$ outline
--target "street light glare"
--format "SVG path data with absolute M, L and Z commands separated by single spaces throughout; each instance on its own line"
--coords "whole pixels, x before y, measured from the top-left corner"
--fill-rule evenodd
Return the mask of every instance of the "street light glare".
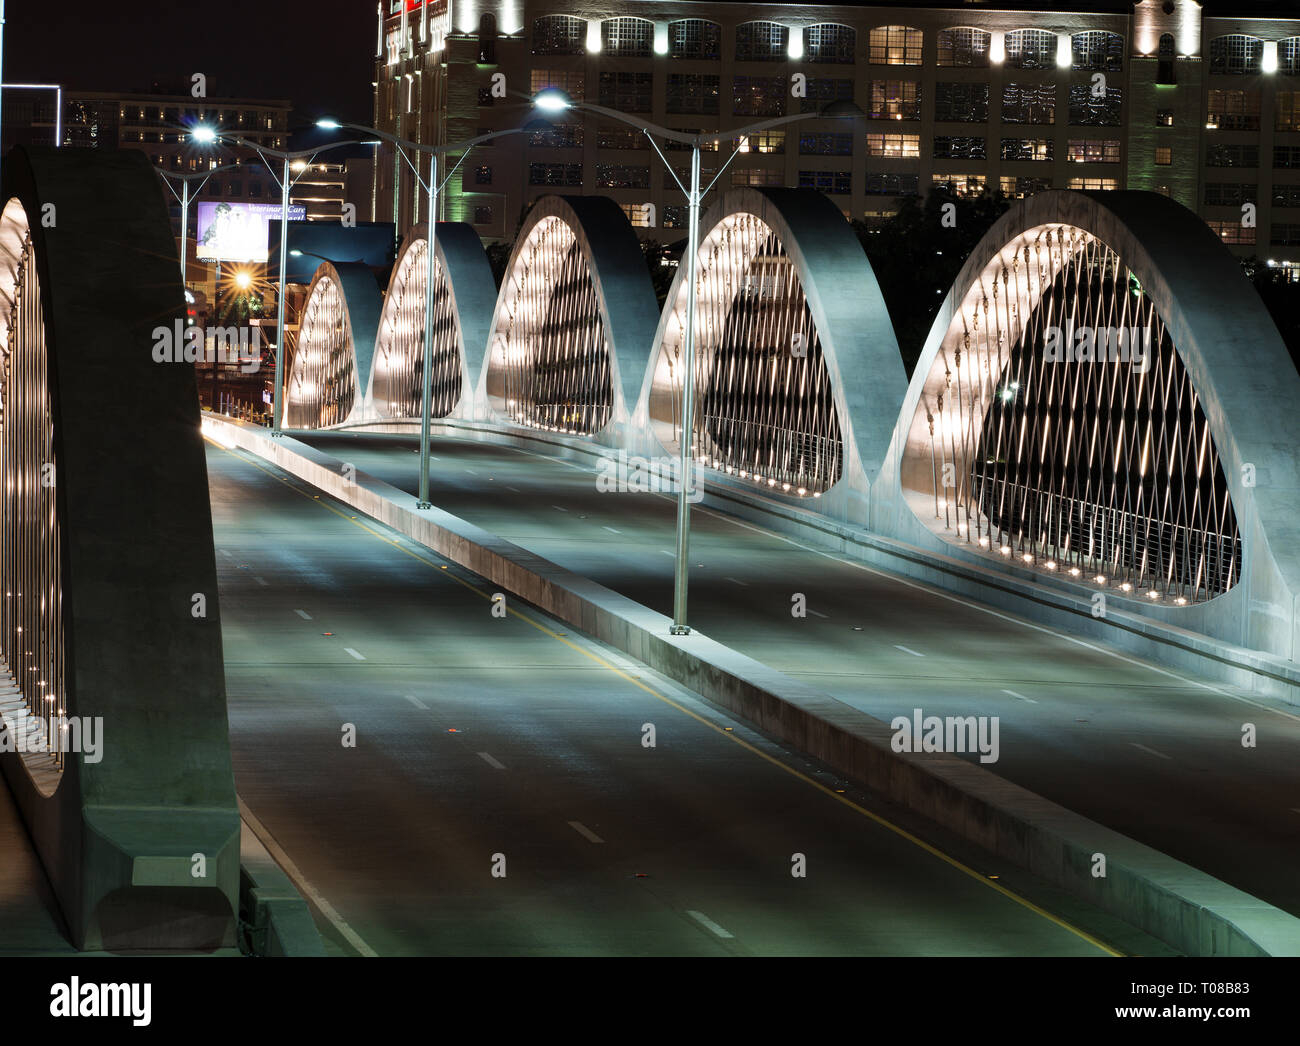
M 533 102 L 535 107 L 545 112 L 558 113 L 571 108 L 571 103 L 563 91 L 553 88 L 547 88 L 535 95 Z
M 334 130 L 341 129 L 342 125 L 336 120 L 329 118 L 321 118 L 316 121 L 316 126 L 321 129 Z
M 191 139 L 197 143 L 206 144 L 210 144 L 216 141 L 218 136 L 214 129 L 205 125 L 196 125 L 191 131 Z
M 235 274 L 234 282 L 239 289 L 246 291 L 252 286 L 252 275 L 246 271 L 240 271 Z

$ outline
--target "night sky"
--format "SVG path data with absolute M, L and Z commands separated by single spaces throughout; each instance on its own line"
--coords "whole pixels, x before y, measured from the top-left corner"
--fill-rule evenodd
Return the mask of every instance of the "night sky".
M 149 92 L 156 82 L 163 91 L 189 93 L 190 75 L 200 71 L 208 77 L 208 95 L 285 99 L 295 103 L 297 124 L 324 113 L 370 123 L 376 21 L 374 0 L 328 0 L 322 4 L 289 3 L 284 0 L 223 0 L 219 3 L 136 0 L 120 4 L 80 0 L 6 0 L 4 82 L 53 82 L 79 90 Z

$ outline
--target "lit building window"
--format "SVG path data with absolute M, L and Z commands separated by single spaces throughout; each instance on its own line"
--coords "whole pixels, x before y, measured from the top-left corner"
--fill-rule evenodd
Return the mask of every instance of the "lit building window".
M 490 225 L 493 221 L 493 210 L 491 206 L 478 205 L 474 209 L 474 224 L 479 225 Z
M 625 203 L 620 206 L 632 226 L 636 228 L 652 228 L 651 215 L 654 207 L 648 203 Z
M 1096 139 L 1070 139 L 1067 148 L 1067 158 L 1068 162 L 1118 164 L 1121 158 L 1121 144 L 1120 140 Z
M 906 159 L 919 158 L 919 148 L 920 136 L 916 134 L 902 134 L 870 133 L 866 135 L 868 155 L 872 157 Z
M 1000 145 L 1000 154 L 1002 160 L 1023 161 L 1051 161 L 1054 157 L 1054 141 L 1050 139 L 1030 139 L 1002 138 Z
M 1241 130 L 1260 130 L 1260 96 L 1259 91 L 1211 89 L 1208 93 L 1206 129 Z
M 731 186 L 736 187 L 747 187 L 780 186 L 784 181 L 783 171 L 772 168 L 738 168 L 731 171 Z
M 1207 224 L 1212 231 L 1216 233 L 1224 243 L 1234 245 L 1254 245 L 1256 241 L 1256 227 L 1243 227 L 1239 221 L 1208 220 Z
M 1156 165 L 1165 166 L 1172 164 L 1172 147 L 1156 147 L 1154 161 Z
M 653 78 L 650 72 L 609 71 L 599 73 L 599 104 L 626 113 L 648 113 L 652 111 L 652 90 Z
M 922 60 L 923 34 L 921 30 L 903 26 L 891 25 L 871 29 L 869 35 L 869 61 L 873 64 L 896 65 L 920 65 Z
M 873 80 L 870 84 L 870 98 L 868 112 L 869 118 L 887 120 L 920 120 L 920 84 L 914 81 L 891 81 Z
M 945 187 L 953 194 L 960 197 L 972 197 L 982 195 L 985 189 L 986 181 L 986 176 L 982 174 L 962 174 L 944 173 L 932 175 L 932 184 L 937 187 Z
M 799 135 L 799 155 L 818 155 L 851 156 L 853 149 L 853 136 L 849 133 L 807 133 Z
M 801 100 L 801 111 L 806 112 L 817 111 L 826 106 L 838 101 L 852 101 L 854 94 L 854 80 L 846 78 L 809 77 L 805 85 L 805 95 Z
M 546 89 L 555 89 L 563 92 L 576 102 L 584 99 L 584 78 L 582 72 L 567 70 L 532 69 L 530 76 L 530 94 L 534 94 Z
M 627 188 L 646 189 L 650 187 L 649 167 L 641 165 L 613 164 L 597 163 L 596 168 L 596 185 L 605 188 Z
M 1110 191 L 1118 189 L 1118 179 L 1110 178 L 1084 177 L 1073 177 L 1068 180 L 1066 188 L 1077 190 L 1101 190 Z
M 1275 130 L 1282 131 L 1300 131 L 1300 91 L 1278 91 L 1275 100 Z
M 1174 110 L 1170 109 L 1159 109 L 1156 114 L 1156 125 L 1164 127 L 1174 127 Z
M 1219 183 L 1205 183 L 1204 202 L 1206 206 L 1225 206 L 1238 207 L 1246 203 L 1254 203 L 1256 199 L 1256 186 L 1252 183 L 1239 182 Z
M 1002 176 L 999 181 L 999 188 L 1003 195 L 1012 198 L 1021 199 L 1052 188 L 1052 179 L 1048 177 Z

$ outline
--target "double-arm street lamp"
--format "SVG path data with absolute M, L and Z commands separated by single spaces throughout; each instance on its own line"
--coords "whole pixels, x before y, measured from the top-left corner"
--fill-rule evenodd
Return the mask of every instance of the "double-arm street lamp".
M 192 197 L 201 192 L 205 183 L 212 175 L 228 170 L 236 169 L 241 165 L 235 164 L 228 164 L 185 175 L 157 169 L 157 173 L 163 179 L 169 190 L 181 205 L 181 235 L 180 268 L 182 284 L 186 283 L 188 222 L 189 209 Z M 182 185 L 182 192 L 178 193 L 172 183 L 179 181 Z M 191 193 L 190 182 L 198 180 L 198 185 Z
M 671 176 L 688 200 L 687 288 L 684 345 L 682 365 L 683 382 L 676 536 L 673 619 L 670 634 L 688 635 L 687 610 L 691 478 L 693 461 L 692 444 L 694 421 L 696 272 L 699 243 L 699 204 L 742 149 L 734 149 L 702 192 L 700 186 L 702 146 L 747 137 L 773 128 L 809 119 L 863 119 L 866 114 L 852 102 L 836 102 L 816 110 L 780 117 L 712 134 L 695 134 L 666 128 L 601 105 L 574 101 L 557 88 L 547 88 L 533 96 L 533 104 L 544 113 L 557 114 L 570 110 L 593 113 L 640 129 L 665 164 Z M 684 185 L 654 137 L 692 147 L 690 185 Z
M 415 143 L 372 127 L 323 119 L 316 122 L 318 127 L 331 130 L 346 129 L 373 135 L 393 145 L 401 158 L 410 166 L 418 184 L 427 194 L 426 282 L 423 351 L 419 491 L 416 508 L 427 509 L 432 507 L 429 497 L 433 337 L 433 325 L 435 301 L 435 257 L 438 202 L 442 190 L 456 173 L 473 147 L 490 140 L 531 129 L 526 126 L 514 127 L 483 134 L 454 144 L 432 145 Z M 430 158 L 427 182 L 407 153 L 408 149 L 412 153 L 428 153 Z M 439 181 L 439 157 L 450 152 L 461 152 L 461 156 Z M 398 218 L 395 205 L 394 222 Z
M 278 284 L 277 333 L 275 360 L 275 386 L 273 398 L 273 418 L 271 435 L 278 438 L 282 433 L 285 346 L 287 237 L 290 191 L 297 180 L 291 173 L 291 166 L 296 161 L 302 161 L 299 177 L 306 171 L 320 152 L 344 146 L 366 144 L 359 141 L 347 141 L 333 142 L 307 149 L 292 151 L 274 149 L 236 135 L 226 134 L 216 129 L 201 126 L 193 132 L 194 140 L 201 142 L 223 141 L 255 151 L 279 184 L 281 191 L 281 211 Z M 282 173 L 277 176 L 273 167 L 267 160 L 268 155 L 281 161 Z

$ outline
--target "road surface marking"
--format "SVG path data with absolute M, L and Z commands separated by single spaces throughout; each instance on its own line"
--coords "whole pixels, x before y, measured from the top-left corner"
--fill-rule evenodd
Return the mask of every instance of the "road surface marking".
M 829 618 L 829 615 L 819 612 L 810 608 L 806 608 L 808 612 L 820 618 L 827 619 Z
M 675 557 L 675 553 L 668 550 L 659 550 L 661 554 L 667 555 L 671 557 Z
M 229 558 L 233 558 L 230 552 L 225 549 L 221 549 L 221 554 Z
M 893 644 L 896 648 L 917 657 L 925 657 L 925 655 L 900 644 Z
M 1002 692 L 1026 702 L 1031 703 L 1039 703 L 1034 699 L 1032 699 L 1009 689 L 1004 689 Z
M 515 493 L 520 493 L 518 488 L 509 485 L 505 485 L 507 489 Z
M 775 539 L 831 561 L 877 576 L 886 580 L 962 606 L 1020 627 L 1050 635 L 1067 642 L 1197 688 L 1300 722 L 1300 716 L 1223 690 L 1211 684 L 1189 679 L 1155 665 L 1132 658 L 1049 627 L 1033 623 L 968 600 L 921 582 L 916 581 L 807 545 L 774 531 L 768 530 L 698 505 L 695 511 L 710 515 L 726 523 L 752 531 L 762 536 Z M 672 495 L 661 494 L 657 496 L 667 499 Z
M 1172 757 L 1141 744 L 1134 742 L 1129 742 L 1132 746 L 1159 758 L 1172 761 Z
M 312 620 L 311 615 L 304 611 L 305 610 L 297 609 L 294 612 L 304 620 Z
M 739 586 L 744 587 L 749 587 L 747 583 L 739 580 L 733 577 L 728 576 L 725 579 Z
M 720 938 L 729 939 L 734 939 L 734 935 L 709 918 L 701 912 L 694 910 L 690 910 L 686 913 L 693 918 L 711 932 Z
M 325 917 L 346 940 L 364 957 L 378 957 L 378 953 L 371 948 L 348 924 L 316 888 L 304 878 L 301 872 L 258 819 L 253 815 L 241 797 L 237 797 L 238 807 L 242 818 L 267 851 L 303 894 L 307 895 Z
M 499 770 L 504 770 L 506 767 L 487 752 L 479 752 L 476 754 L 492 767 Z
M 577 832 L 591 842 L 599 844 L 605 841 L 580 822 L 576 821 L 569 821 L 568 824 Z
M 473 469 L 466 467 L 466 472 L 473 475 L 477 475 L 477 472 Z
M 255 576 L 255 581 L 260 585 L 265 587 L 269 587 L 269 583 L 263 578 L 259 576 Z
M 622 532 L 613 527 L 607 525 L 602 528 L 616 534 L 621 534 Z
M 355 659 L 359 661 L 363 661 L 367 659 L 353 648 L 345 648 L 345 651 Z
M 422 710 L 429 710 L 426 705 L 413 695 L 404 695 L 406 700 L 410 701 L 414 706 Z
M 1052 913 L 898 825 L 739 737 L 732 728 L 721 726 L 619 668 L 603 657 L 557 632 L 541 622 L 512 607 L 507 610 L 513 616 L 623 679 L 708 729 L 738 745 L 777 769 L 813 788 L 977 882 L 1112 956 L 1125 954 L 1085 930 Z M 205 436 L 204 438 L 240 461 L 275 479 L 304 498 L 345 520 L 396 550 L 434 569 L 443 569 L 443 565 L 396 541 L 367 523 L 363 523 L 287 479 L 283 471 L 261 464 L 254 453 L 238 454 Z M 487 600 L 491 600 L 492 591 L 450 573 L 452 580 Z M 857 564 L 849 564 L 894 580 L 891 575 Z M 835 557 L 814 549 L 807 549 L 831 560 Z M 725 521 L 737 522 L 717 513 L 710 513 Z M 759 533 L 764 533 L 760 528 L 739 524 Z M 925 590 L 923 585 L 907 583 L 909 587 Z M 1059 636 L 1049 629 L 1032 626 L 1041 631 Z M 977 610 L 986 610 L 976 604 L 968 604 Z M 1005 617 L 1009 622 L 1022 623 L 1013 618 Z M 782 539 L 801 548 L 798 542 Z
M 551 506 L 561 512 L 567 512 L 567 509 L 557 505 Z

